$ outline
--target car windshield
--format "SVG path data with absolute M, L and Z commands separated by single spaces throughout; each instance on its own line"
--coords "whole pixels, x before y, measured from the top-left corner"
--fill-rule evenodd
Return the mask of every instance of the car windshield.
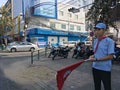
M 19 43 L 17 42 L 12 42 L 7 44 L 11 46 L 12 45 L 17 45 Z

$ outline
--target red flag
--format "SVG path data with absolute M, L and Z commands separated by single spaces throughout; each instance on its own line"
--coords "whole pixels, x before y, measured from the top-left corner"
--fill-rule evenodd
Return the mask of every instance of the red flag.
M 57 71 L 57 77 L 56 75 L 57 83 L 58 90 L 62 90 L 62 89 L 64 82 L 74 69 L 76 68 L 84 62 L 85 61 L 81 61 L 79 62 L 78 62 L 74 64 L 68 66 Z

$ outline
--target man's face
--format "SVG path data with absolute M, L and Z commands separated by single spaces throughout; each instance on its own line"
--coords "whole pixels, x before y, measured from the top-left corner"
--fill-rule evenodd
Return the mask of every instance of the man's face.
M 95 28 L 94 33 L 96 37 L 100 37 L 103 36 L 105 31 L 104 30 L 99 28 Z

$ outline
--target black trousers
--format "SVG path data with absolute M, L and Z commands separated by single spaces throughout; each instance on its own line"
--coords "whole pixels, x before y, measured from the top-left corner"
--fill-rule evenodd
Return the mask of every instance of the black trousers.
M 104 89 L 105 90 L 111 90 L 111 72 L 109 71 L 104 71 L 93 68 L 92 70 L 93 72 L 93 76 L 94 82 L 95 90 L 101 90 L 101 81 L 103 83 Z

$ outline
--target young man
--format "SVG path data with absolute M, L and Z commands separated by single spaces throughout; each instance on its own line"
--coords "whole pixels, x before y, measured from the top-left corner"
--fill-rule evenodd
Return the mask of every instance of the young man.
M 113 58 L 114 52 L 114 41 L 111 39 L 105 36 L 106 26 L 107 25 L 103 23 L 100 23 L 96 24 L 94 33 L 96 37 L 96 39 L 94 41 L 94 55 L 90 56 L 89 60 L 90 59 L 92 62 L 93 60 L 92 69 L 94 82 L 95 90 L 101 90 L 101 82 L 102 82 L 104 86 L 104 90 L 111 90 L 111 66 L 112 64 L 111 59 Z

